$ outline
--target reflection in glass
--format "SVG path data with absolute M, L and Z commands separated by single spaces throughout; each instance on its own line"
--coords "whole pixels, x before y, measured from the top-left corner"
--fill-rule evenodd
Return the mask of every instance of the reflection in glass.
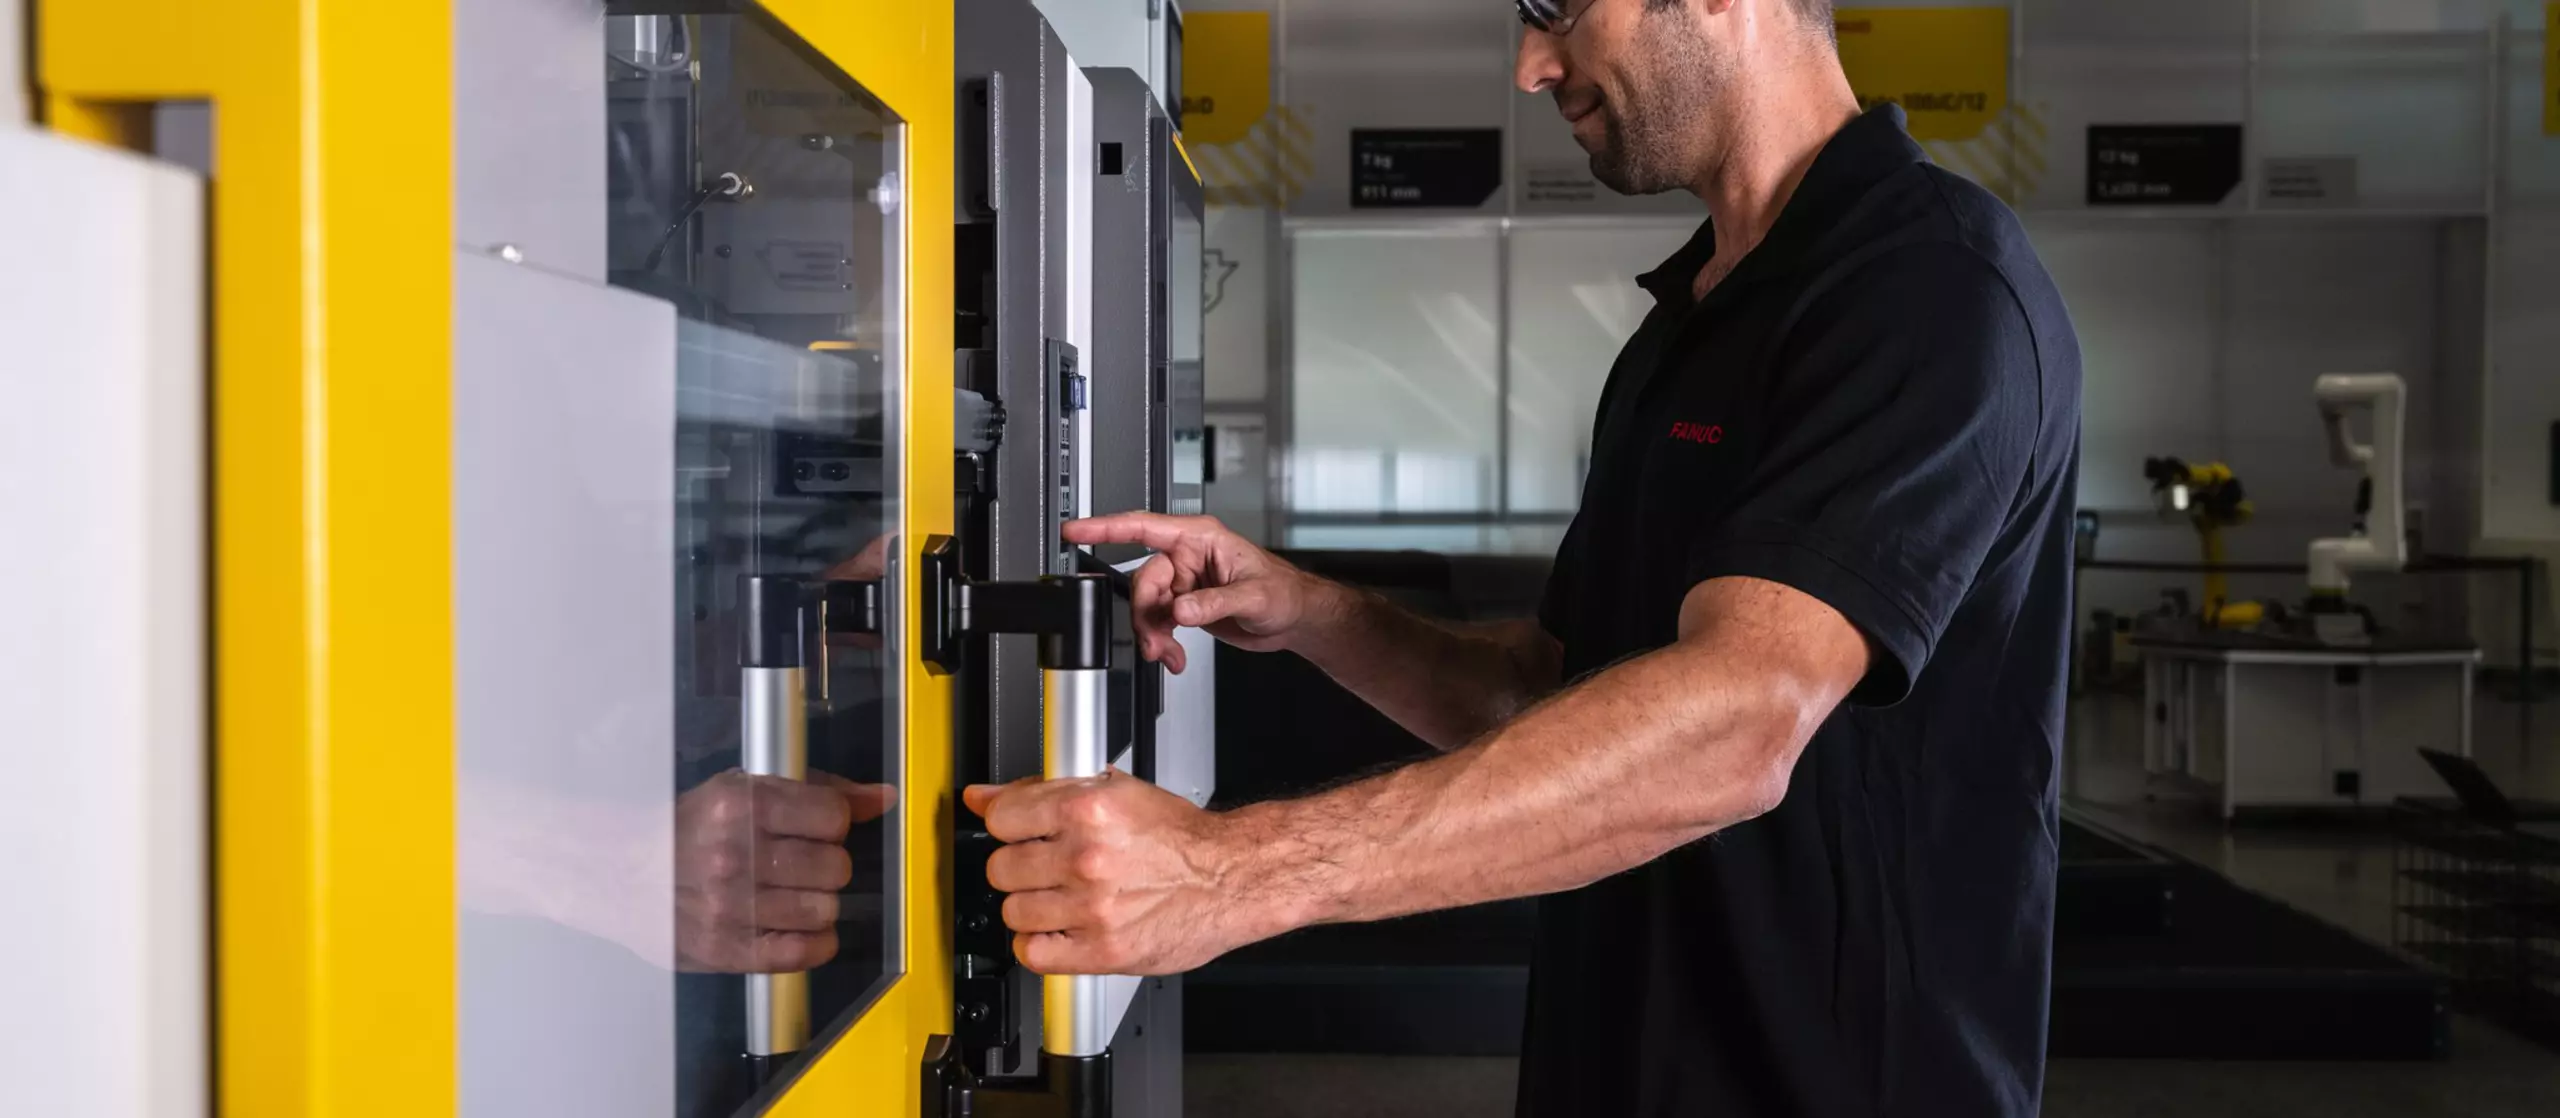
M 887 110 L 768 17 L 708 0 L 699 14 L 616 14 L 607 20 L 609 269 L 614 285 L 669 301 L 679 314 L 675 445 L 675 757 L 676 1112 L 683 1116 L 730 1114 L 771 1088 L 854 1017 L 900 967 L 899 678 L 894 615 L 900 468 L 901 127 Z M 805 1018 L 750 1002 L 806 1003 Z M 779 1049 L 770 1061 L 748 1058 L 753 1047 Z

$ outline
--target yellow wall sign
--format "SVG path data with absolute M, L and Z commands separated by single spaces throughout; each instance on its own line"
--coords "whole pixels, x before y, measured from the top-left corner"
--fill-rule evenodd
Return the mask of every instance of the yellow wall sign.
M 1271 108 L 1271 23 L 1268 11 L 1190 12 L 1185 15 L 1181 100 L 1185 138 L 1193 144 L 1218 145 L 1242 142 Z
M 1311 171 L 1314 136 L 1306 122 L 1272 100 L 1273 22 L 1269 11 L 1190 12 L 1184 19 L 1184 59 L 1181 95 L 1183 114 L 1181 141 L 1202 182 L 1206 202 L 1212 206 L 1284 207 L 1293 199 Z
M 1835 14 L 1841 60 L 1862 107 L 1886 102 L 1899 103 L 1909 117 L 1909 133 L 1917 140 L 1969 140 L 1979 136 L 2005 111 L 2008 102 L 2011 14 L 2007 8 L 1972 7 L 1964 8 L 1840 8 Z
M 2560 136 L 2560 34 L 2555 34 L 2560 28 L 2560 0 L 2546 4 L 2544 45 L 2543 100 L 2543 124 L 2545 135 Z

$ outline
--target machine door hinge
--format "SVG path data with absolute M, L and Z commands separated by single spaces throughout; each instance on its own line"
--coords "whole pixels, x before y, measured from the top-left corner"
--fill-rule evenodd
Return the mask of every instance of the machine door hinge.
M 876 580 L 853 581 L 832 580 L 825 583 L 823 592 L 824 630 L 836 634 L 879 636 L 885 631 L 886 623 L 881 581 Z
M 1045 671 L 1083 671 L 1108 669 L 1112 636 L 1111 603 L 1113 587 L 1107 575 L 1048 575 L 1032 581 L 978 583 L 961 574 L 955 541 L 945 535 L 928 538 L 918 566 L 923 606 L 921 656 L 943 673 L 958 670 L 966 637 L 985 634 L 1019 634 L 1039 637 L 1039 666 Z
M 918 566 L 923 602 L 922 657 L 946 673 L 959 667 L 962 641 L 969 636 L 1003 634 L 1039 637 L 1039 664 L 1047 671 L 1107 671 L 1114 629 L 1110 610 L 1116 582 L 1125 596 L 1126 576 L 1115 572 L 1044 576 L 1034 581 L 974 581 L 959 573 L 957 545 L 950 536 L 929 536 Z M 834 635 L 881 635 L 889 624 L 883 579 L 796 579 L 786 576 L 753 576 L 754 601 L 771 604 L 749 611 L 743 622 L 749 634 L 780 634 L 745 638 L 750 643 L 796 645 L 805 616 L 815 614 L 819 630 Z

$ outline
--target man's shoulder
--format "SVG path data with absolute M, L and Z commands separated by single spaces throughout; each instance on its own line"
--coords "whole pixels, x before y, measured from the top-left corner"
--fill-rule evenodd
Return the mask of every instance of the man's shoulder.
M 1917 201 L 1912 230 L 1919 236 L 1960 246 L 1992 267 L 2014 290 L 2031 315 L 2060 308 L 2060 297 L 2034 246 L 2022 219 L 2011 206 L 1985 186 L 1936 164 L 1922 162 L 1908 171 L 1918 181 L 1913 192 Z
M 2058 287 L 2044 267 L 2018 215 L 1992 191 L 1933 163 L 1917 162 L 1880 181 L 1835 230 L 1807 296 L 1862 315 L 1875 312 L 1875 300 L 1893 301 L 1916 291 L 1967 295 L 2014 309 L 2041 337 L 2057 340 L 2071 338 L 2071 328 Z

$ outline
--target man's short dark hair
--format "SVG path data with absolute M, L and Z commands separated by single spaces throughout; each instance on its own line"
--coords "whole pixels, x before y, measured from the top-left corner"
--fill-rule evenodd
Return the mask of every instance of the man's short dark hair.
M 1837 47 L 1836 24 L 1834 13 L 1834 0 L 1789 0 L 1791 5 L 1808 26 L 1817 30 L 1820 37 Z
M 1789 5 L 1808 26 L 1818 31 L 1822 38 L 1836 47 L 1836 24 L 1834 16 L 1835 0 L 1785 0 Z M 1666 10 L 1677 6 L 1686 0 L 1645 0 L 1645 8 L 1652 11 Z

